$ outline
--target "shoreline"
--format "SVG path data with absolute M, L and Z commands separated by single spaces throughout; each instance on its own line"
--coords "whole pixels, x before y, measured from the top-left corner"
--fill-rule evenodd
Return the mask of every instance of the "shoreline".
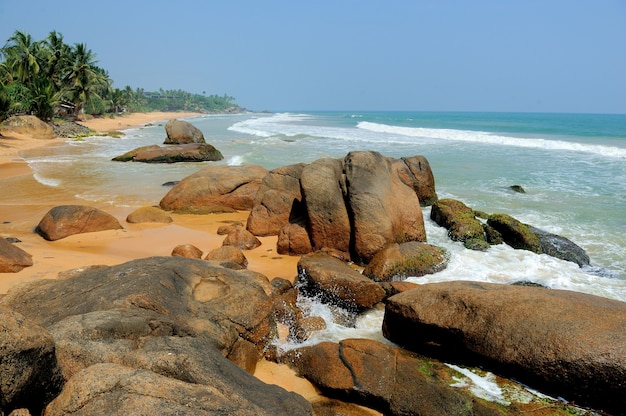
M 38 182 L 32 170 L 19 154 L 23 150 L 61 144 L 68 140 L 63 138 L 43 140 L 27 135 L 4 131 L 0 141 L 0 205 L 0 237 L 13 237 L 21 240 L 15 245 L 33 256 L 33 266 L 27 267 L 17 273 L 0 273 L 0 297 L 19 284 L 40 279 L 55 279 L 60 272 L 93 265 L 113 265 L 140 258 L 155 256 L 169 256 L 174 247 L 181 244 L 192 244 L 203 251 L 203 256 L 213 249 L 220 247 L 225 236 L 216 235 L 217 228 L 225 223 L 239 221 L 245 224 L 248 213 L 243 211 L 230 214 L 193 215 L 169 214 L 175 220 L 170 224 L 131 224 L 126 222 L 127 215 L 139 207 L 125 207 L 95 203 L 79 199 L 70 193 Z M 68 204 L 89 205 L 103 210 L 116 217 L 124 229 L 74 235 L 54 242 L 47 241 L 33 231 L 46 212 L 55 206 Z M 249 261 L 248 269 L 267 275 L 269 280 L 279 276 L 293 281 L 297 272 L 296 267 L 299 258 L 279 255 L 275 252 L 277 237 L 260 237 L 262 244 L 258 249 L 243 252 Z M 154 112 L 150 113 L 139 113 L 112 118 L 98 118 L 79 123 L 97 132 L 126 129 L 174 118 L 202 117 L 203 113 Z

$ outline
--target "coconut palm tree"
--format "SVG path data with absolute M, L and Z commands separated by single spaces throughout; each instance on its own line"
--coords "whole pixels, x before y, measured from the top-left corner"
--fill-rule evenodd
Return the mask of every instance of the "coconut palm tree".
M 104 88 L 109 88 L 111 83 L 108 76 L 105 71 L 96 66 L 95 54 L 82 43 L 76 43 L 72 49 L 69 70 L 64 80 L 64 84 L 68 89 L 67 97 L 73 103 L 75 116 L 78 116 L 83 112 L 84 104 L 93 98 L 99 97 L 98 90 Z
M 8 40 L 7 43 L 2 49 L 2 54 L 6 57 L 5 64 L 15 80 L 16 81 L 26 85 L 31 84 L 37 76 L 40 70 L 39 56 L 40 48 L 40 42 L 33 41 L 31 35 L 20 31 L 16 31 Z
M 71 47 L 63 42 L 63 35 L 55 31 L 51 31 L 48 35 L 46 39 L 41 42 L 42 55 L 45 64 L 44 75 L 53 82 L 57 90 L 61 90 L 63 87 L 63 79 L 68 69 L 70 63 L 71 51 Z

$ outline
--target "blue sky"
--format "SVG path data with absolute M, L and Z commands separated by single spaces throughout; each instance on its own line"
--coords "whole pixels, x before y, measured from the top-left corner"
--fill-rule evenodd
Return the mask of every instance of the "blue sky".
M 193 92 L 234 96 L 240 105 L 253 110 L 292 111 L 304 110 L 520 111 L 626 113 L 626 1 L 519 0 L 469 1 L 402 0 L 234 1 L 191 0 L 167 1 L 98 1 L 0 0 L 0 43 L 4 44 L 15 30 L 26 31 L 39 41 L 54 29 L 62 34 L 67 44 L 83 42 L 97 55 L 98 64 L 109 72 L 117 87 L 181 89 Z

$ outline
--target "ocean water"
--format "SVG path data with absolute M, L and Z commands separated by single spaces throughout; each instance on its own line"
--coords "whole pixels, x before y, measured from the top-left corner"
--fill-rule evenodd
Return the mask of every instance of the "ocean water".
M 210 163 L 236 165 L 254 163 L 270 169 L 299 162 L 309 162 L 322 157 L 342 157 L 352 150 L 373 150 L 392 157 L 425 155 L 434 173 L 438 197 L 459 199 L 471 207 L 489 213 L 504 212 L 536 227 L 568 238 L 585 249 L 591 258 L 591 267 L 580 268 L 575 264 L 501 245 L 492 247 L 486 252 L 471 251 L 447 238 L 445 229 L 439 227 L 429 219 L 430 208 L 423 209 L 429 242 L 446 248 L 452 254 L 448 268 L 442 272 L 408 280 L 420 283 L 453 280 L 473 280 L 502 283 L 531 281 L 553 288 L 573 290 L 626 301 L 626 115 L 498 113 L 360 112 L 291 112 L 271 114 L 210 115 L 189 119 L 226 158 L 219 162 L 174 164 L 170 165 L 112 162 L 111 158 L 139 146 L 162 143 L 165 137 L 164 122 L 128 130 L 124 138 L 94 137 L 79 141 L 69 140 L 64 145 L 29 151 L 23 155 L 35 172 L 35 177 L 42 183 L 67 190 L 85 200 L 128 206 L 157 204 L 168 190 L 161 184 L 188 176 Z M 510 185 L 521 185 L 527 192 L 523 194 L 510 190 Z

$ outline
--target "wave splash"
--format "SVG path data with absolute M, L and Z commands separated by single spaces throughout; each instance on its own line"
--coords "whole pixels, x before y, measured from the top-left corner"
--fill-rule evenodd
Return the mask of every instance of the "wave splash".
M 422 138 L 480 143 L 503 145 L 551 150 L 574 151 L 596 154 L 606 157 L 621 158 L 626 159 L 626 149 L 617 147 L 579 143 L 561 140 L 554 140 L 535 138 L 526 138 L 506 136 L 485 132 L 477 131 L 446 129 L 439 129 L 415 127 L 407 127 L 388 125 L 364 121 L 357 123 L 357 128 L 367 131 L 405 136 L 415 138 Z

